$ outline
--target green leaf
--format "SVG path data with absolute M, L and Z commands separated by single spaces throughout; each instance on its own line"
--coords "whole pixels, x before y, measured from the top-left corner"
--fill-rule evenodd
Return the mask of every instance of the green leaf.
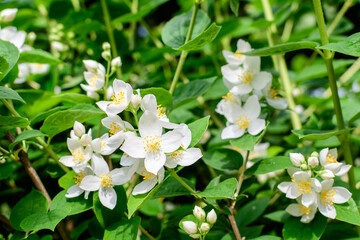
M 212 77 L 207 79 L 199 80 L 195 80 L 185 84 L 182 84 L 176 87 L 173 97 L 174 101 L 173 106 L 174 104 L 174 108 L 178 107 L 188 102 L 205 93 L 214 82 L 215 81 L 217 77 Z
M 252 151 L 254 150 L 254 146 L 259 142 L 264 135 L 266 130 L 266 128 L 264 130 L 257 135 L 252 135 L 248 133 L 245 134 L 239 138 L 235 140 L 231 140 L 230 142 L 233 146 L 243 150 L 247 150 Z
M 74 177 L 77 175 L 73 170 L 60 177 L 58 181 L 59 186 L 66 190 L 75 184 Z
M 10 149 L 13 149 L 14 146 L 24 140 L 26 140 L 32 138 L 38 137 L 45 136 L 45 134 L 38 130 L 28 130 L 21 133 L 16 137 L 15 141 L 11 144 L 9 145 Z
M 317 48 L 321 49 L 325 49 L 338 52 L 344 54 L 357 57 L 360 57 L 360 49 L 359 45 L 360 39 L 360 34 L 359 32 L 352 35 L 341 41 L 334 43 L 329 43 L 323 46 L 318 46 Z
M 7 74 L 2 80 L 2 82 L 3 84 L 12 83 L 18 78 L 19 71 L 17 62 L 14 66 Z
M 234 13 L 237 18 L 239 14 L 239 12 L 240 0 L 230 0 L 230 8 L 233 13 Z
M 95 100 L 94 99 L 87 96 L 83 94 L 75 93 L 63 93 L 61 94 L 55 95 L 51 98 L 58 98 L 64 101 L 76 104 L 82 103 L 83 104 L 90 104 L 94 103 Z
M 276 222 L 284 223 L 290 216 L 291 215 L 284 210 L 280 210 L 264 215 L 264 217 Z
M 304 129 L 296 130 L 292 130 L 292 134 L 293 133 L 300 139 L 311 141 L 318 140 L 322 140 L 330 138 L 330 137 L 340 135 L 351 131 L 354 130 L 349 128 L 347 129 L 346 129 L 331 131 L 312 130 Z
M 82 123 L 86 121 L 101 115 L 103 114 L 103 112 L 99 110 L 100 111 L 88 110 L 63 110 L 65 111 L 60 111 L 53 114 L 47 117 L 44 122 L 40 130 L 45 133 L 52 137 L 61 132 L 73 127 L 75 121 Z
M 354 198 L 349 198 L 351 199 L 347 202 L 343 204 L 336 204 L 334 205 L 336 210 L 336 219 L 341 221 L 349 223 L 355 225 L 360 226 L 360 216 L 357 205 L 353 199 Z
M 121 221 L 114 224 L 107 228 L 106 229 L 104 235 L 104 240 L 111 240 L 115 239 L 120 240 L 136 240 L 138 235 L 138 231 L 140 224 L 141 218 L 137 216 L 128 220 Z
M 220 31 L 221 30 L 221 26 L 219 26 L 214 23 L 212 24 L 211 24 L 209 28 L 208 28 L 198 36 L 195 38 L 189 41 L 180 47 L 179 46 L 178 50 L 191 51 L 195 50 L 200 49 L 208 43 L 212 42 L 216 37 Z
M 21 101 L 21 102 L 26 103 L 23 99 L 17 92 L 10 88 L 6 87 L 4 87 L 0 86 L 0 99 L 9 99 Z
M 302 41 L 300 42 L 295 42 L 280 44 L 270 47 L 262 48 L 247 52 L 241 54 L 243 54 L 249 56 L 268 56 L 272 55 L 285 53 L 287 52 L 299 50 L 304 49 L 315 49 L 319 44 L 315 42 L 307 41 Z
M 186 195 L 190 195 L 190 193 L 188 189 L 187 189 L 177 181 L 174 177 L 170 176 L 164 181 L 163 182 L 161 186 L 158 190 L 153 196 L 153 198 L 163 198 L 179 196 Z M 188 185 L 194 189 L 195 188 L 194 184 L 187 179 L 186 178 L 182 178 Z
M 67 191 L 63 190 L 54 197 L 51 203 L 50 207 L 50 211 L 57 210 L 63 210 L 70 209 L 70 210 L 67 215 L 69 216 L 72 215 L 78 214 L 86 211 L 92 208 L 93 204 L 91 196 L 87 199 L 84 199 L 84 193 L 79 196 L 74 198 L 66 198 L 65 195 Z
M 171 93 L 167 90 L 163 88 L 157 87 L 152 87 L 154 88 L 141 89 L 140 92 L 141 96 L 143 97 L 148 94 L 153 94 L 156 98 L 158 106 L 159 105 L 161 104 L 163 108 L 164 107 L 167 108 L 171 108 L 173 103 L 173 101 Z
M 40 49 L 36 49 L 36 50 L 25 51 L 21 53 L 20 52 L 19 62 L 24 63 L 32 63 L 47 64 L 54 65 L 59 64 L 62 62 L 57 58 L 55 57 L 51 54 L 45 51 Z
M 7 61 L 2 61 L 2 64 L 4 64 L 8 67 L 6 71 L 3 71 L 6 69 L 3 67 L 1 68 L 2 72 L 0 74 L 0 81 L 4 78 L 15 65 L 17 63 L 19 56 L 19 51 L 17 47 L 8 41 L 0 40 L 0 56 Z
M 236 178 L 229 178 L 231 179 L 227 179 L 224 181 L 215 186 L 207 186 L 203 192 L 198 193 L 198 195 L 204 197 L 212 199 L 227 199 L 227 198 L 231 199 L 234 197 L 235 189 L 236 191 L 237 182 Z
M 285 223 L 283 229 L 283 234 L 284 240 L 316 240 L 320 239 L 321 236 L 325 230 L 327 223 L 327 218 L 326 218 L 319 213 L 318 213 L 314 219 L 309 223 L 301 223 L 299 218 L 294 217 L 290 217 Z
M 56 107 L 44 112 L 40 113 L 34 117 L 31 121 L 31 124 L 35 124 L 44 120 L 49 116 L 54 113 L 60 111 L 68 109 L 68 107 L 64 106 L 58 106 L 60 107 Z
M 40 192 L 36 190 L 33 189 L 30 193 L 21 199 L 14 207 L 11 212 L 10 218 L 10 222 L 13 228 L 17 229 L 15 230 L 23 231 L 23 228 L 19 226 L 21 225 L 20 224 L 26 217 L 36 213 L 47 213 L 49 205 L 48 201 L 44 195 Z
M 246 226 L 257 219 L 258 218 L 263 214 L 269 204 L 270 198 L 259 198 L 249 202 L 240 209 L 239 210 L 235 217 L 237 224 L 240 228 Z
M 243 159 L 242 155 L 238 152 L 234 150 L 226 148 L 219 148 L 205 152 L 204 156 L 203 157 L 203 161 L 209 166 L 210 166 L 215 169 L 218 170 L 222 171 L 235 170 L 239 169 L 242 165 L 243 161 Z
M 166 45 L 176 49 L 184 45 L 186 37 L 189 27 L 193 9 L 188 12 L 180 15 L 173 18 L 168 22 L 167 22 L 162 31 L 162 40 Z M 190 41 L 198 36 L 203 32 L 210 22 L 210 19 L 204 11 L 200 10 L 197 13 L 197 14 L 193 30 L 191 36 Z
M 29 216 L 28 216 L 21 221 L 20 226 L 26 231 L 37 231 L 43 229 L 49 229 L 53 231 L 59 222 L 67 216 L 71 209 L 67 208 L 68 209 L 58 209 L 48 212 L 39 213 L 35 213 Z
M 209 121 L 210 116 L 206 116 L 189 124 L 188 126 L 191 131 L 192 137 L 191 144 L 190 142 L 189 148 L 190 148 L 196 145 L 200 140 L 203 135 L 207 129 Z
M 164 206 L 163 202 L 159 199 L 152 199 L 148 201 L 138 210 L 142 213 L 148 216 L 153 216 L 155 217 L 164 212 Z
M 6 59 L 4 57 L 0 56 L 0 81 L 5 75 L 5 73 L 7 73 L 10 66 Z
M 117 203 L 114 209 L 110 209 L 102 205 L 99 198 L 98 192 L 94 193 L 93 198 L 94 213 L 98 221 L 103 228 L 106 228 L 112 225 L 113 223 L 124 219 L 124 213 L 126 210 L 126 199 L 127 201 L 126 193 L 123 187 L 121 186 L 115 186 L 114 188 L 116 192 L 117 196 Z
M 261 160 L 254 164 L 251 168 L 247 169 L 245 173 L 246 175 L 263 174 L 271 172 L 278 170 L 285 169 L 293 166 L 292 162 L 291 162 L 289 157 L 281 156 L 276 156 L 278 157 L 265 158 Z
M 149 1 L 145 4 L 140 4 L 140 6 L 139 10 L 135 13 L 128 13 L 121 16 L 113 20 L 113 24 L 128 23 L 132 22 L 137 21 L 144 18 L 144 17 L 148 15 L 154 10 L 161 5 L 169 1 L 170 0 L 152 0 L 150 1 Z
M 8 130 L 17 127 L 23 128 L 27 127 L 30 123 L 26 118 L 18 117 L 4 116 L 0 116 L 0 128 L 3 130 Z

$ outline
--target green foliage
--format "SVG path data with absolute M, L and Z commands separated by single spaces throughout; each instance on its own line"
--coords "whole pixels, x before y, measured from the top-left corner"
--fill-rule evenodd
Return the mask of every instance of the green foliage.
M 252 135 L 248 133 L 235 140 L 232 140 L 230 141 L 231 145 L 240 149 L 251 151 L 253 151 L 254 147 L 261 139 L 264 136 L 266 129 L 265 129 L 257 135 Z
M 303 42 L 298 42 L 286 43 L 273 46 L 259 49 L 253 50 L 249 52 L 243 53 L 244 55 L 253 56 L 268 56 L 278 54 L 304 49 L 315 49 L 319 44 L 315 42 L 311 42 L 301 41 Z
M 234 195 L 236 189 L 237 181 L 235 178 L 231 178 L 225 180 L 214 186 L 208 185 L 205 189 L 205 190 L 197 194 L 200 196 L 212 199 L 232 199 Z
M 18 48 L 8 41 L 0 40 L 0 51 L 1 61 L 0 63 L 2 63 L 0 68 L 1 72 L 0 73 L 0 81 L 4 78 L 15 65 L 17 62 L 19 57 L 19 53 Z
M 64 175 L 63 176 L 59 178 L 58 182 L 59 186 L 66 190 L 75 184 L 74 177 L 75 175 L 76 177 L 76 173 L 74 171 L 70 171 Z
M 210 116 L 206 116 L 208 117 L 204 117 L 189 124 L 188 126 L 190 130 L 192 135 L 190 136 L 192 137 L 191 142 L 189 146 L 189 148 L 194 146 L 198 143 L 208 127 L 209 121 Z
M 172 197 L 186 195 L 190 195 L 190 193 L 188 189 L 187 189 L 177 181 L 174 177 L 171 176 L 164 180 L 161 186 L 158 190 L 153 196 L 153 198 L 159 198 Z M 186 182 L 188 185 L 194 189 L 194 184 L 188 180 L 184 178 L 181 179 Z
M 59 64 L 62 62 L 60 60 L 49 53 L 45 51 L 38 49 L 35 50 L 25 51 L 21 53 L 20 52 L 19 62 L 22 63 L 32 63 L 49 64 L 54 65 Z
M 341 41 L 334 43 L 329 43 L 325 45 L 317 47 L 317 48 L 321 49 L 325 49 L 338 52 L 344 54 L 357 57 L 360 57 L 360 48 L 358 45 L 358 44 L 360 40 L 360 33 L 356 33 L 352 35 Z
M 216 148 L 218 149 L 211 150 L 206 152 L 203 157 L 204 162 L 209 166 L 220 171 L 236 170 L 240 168 L 241 167 L 243 162 L 243 159 L 242 155 L 238 152 L 234 150 L 225 148 Z
M 90 195 L 88 199 L 84 199 L 84 198 L 83 194 L 77 197 L 73 198 L 69 198 L 65 197 L 66 193 L 66 190 L 62 190 L 64 191 L 59 192 L 53 199 L 50 206 L 50 211 L 59 210 L 68 211 L 66 216 L 75 215 L 84 212 L 92 208 L 93 208 L 93 203 L 92 198 Z M 69 211 L 66 209 L 70 209 Z
M 17 144 L 25 140 L 37 137 L 41 137 L 46 135 L 45 134 L 38 130 L 27 130 L 29 131 L 25 131 L 18 135 L 13 143 L 9 146 L 11 150 L 16 144 Z
M 106 229 L 104 235 L 104 240 L 118 239 L 129 240 L 133 240 L 137 239 L 138 230 L 140 225 L 141 218 L 137 216 L 128 220 L 120 221 L 114 224 L 107 228 Z
M 142 97 L 143 97 L 148 94 L 152 94 L 156 97 L 157 103 L 159 106 L 160 104 L 165 108 L 171 108 L 173 103 L 173 98 L 169 91 L 165 89 L 161 88 L 153 87 L 154 88 L 141 89 L 140 92 Z
M 314 220 L 307 224 L 303 223 L 300 222 L 298 218 L 292 217 L 291 217 L 285 222 L 283 230 L 283 234 L 284 240 L 315 240 L 320 239 L 321 235 L 323 234 L 327 224 L 327 219 L 321 215 L 317 214 L 314 219 Z
M 68 215 L 68 214 L 71 210 L 70 208 L 66 208 L 64 209 L 56 209 L 52 211 L 49 212 L 35 213 L 31 215 L 26 217 L 21 221 L 20 226 L 26 231 L 37 231 L 43 229 L 49 229 L 53 231 L 58 223 Z
M 10 88 L 0 86 L 0 98 L 3 99 L 9 99 L 16 100 L 21 102 L 26 103 L 17 92 Z
M 357 205 L 356 205 L 355 201 L 351 198 L 349 201 L 343 204 L 336 204 L 334 205 L 336 210 L 336 219 L 342 221 L 355 225 L 360 226 L 360 216 Z
M 275 157 L 262 159 L 254 164 L 251 168 L 247 169 L 245 173 L 247 175 L 259 174 L 263 174 L 271 172 L 278 170 L 285 169 L 291 167 L 293 167 L 293 164 L 291 162 L 289 157 L 279 156 Z
M 354 129 L 347 129 L 331 131 L 326 131 L 314 130 L 303 129 L 299 130 L 292 130 L 293 133 L 300 139 L 312 141 L 317 140 L 322 140 L 327 139 L 333 136 L 341 135 L 342 134 L 347 133 L 353 130 Z
M 0 116 L 0 129 L 4 130 L 8 130 L 16 127 L 20 127 L 22 128 L 27 127 L 30 123 L 26 118 L 18 117 L 4 116 Z
M 241 208 L 239 210 L 235 217 L 238 226 L 241 228 L 246 226 L 254 221 L 262 215 L 266 209 L 269 203 L 270 199 L 268 198 L 259 198 L 249 202 Z

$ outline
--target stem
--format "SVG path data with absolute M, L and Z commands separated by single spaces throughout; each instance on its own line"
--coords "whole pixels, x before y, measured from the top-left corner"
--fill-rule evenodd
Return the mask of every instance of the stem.
M 109 80 L 110 75 L 109 75 L 110 73 L 111 61 L 108 61 L 107 64 L 107 68 L 105 76 L 105 83 L 103 88 L 104 94 L 104 99 L 105 101 L 108 100 L 107 91 Z
M 73 7 L 76 12 L 80 11 L 81 9 L 79 0 L 71 0 Z
M 136 27 L 137 23 L 136 21 L 132 21 L 130 24 L 130 31 L 129 46 L 129 50 L 134 50 L 135 46 L 135 45 Z M 136 14 L 138 10 L 138 0 L 133 0 L 131 6 L 131 12 L 132 14 Z
M 176 71 L 169 91 L 172 95 L 173 94 L 178 80 L 184 64 L 186 58 L 188 54 L 188 51 L 183 50 L 181 53 L 178 65 L 177 66 Z M 199 8 L 199 5 L 195 3 L 194 6 L 194 8 L 191 19 L 188 32 L 184 43 L 185 44 L 190 40 L 191 36 L 195 23 L 197 12 Z
M 142 233 L 148 238 L 151 240 L 156 240 L 156 238 L 154 237 L 140 225 L 139 224 L 139 228 Z
M 284 89 L 286 99 L 289 106 L 291 118 L 292 125 L 294 129 L 301 129 L 302 127 L 301 121 L 299 116 L 295 110 L 295 104 L 292 93 L 292 87 L 288 72 L 287 66 L 283 55 L 273 55 L 272 57 L 274 64 L 275 68 L 279 70 L 280 76 L 281 84 Z M 277 43 L 277 33 L 278 33 L 276 25 L 274 23 L 269 26 L 267 35 L 269 44 L 271 47 Z M 274 21 L 274 18 L 271 6 L 269 0 L 262 0 L 262 3 L 266 19 L 266 20 L 270 21 Z
M 127 198 L 129 198 L 131 193 L 132 193 L 133 190 L 138 181 L 139 177 L 139 176 L 137 173 L 133 178 L 130 184 L 130 185 L 126 191 Z
M 235 200 L 238 197 L 242 184 L 245 175 L 244 175 L 246 168 L 247 163 L 249 158 L 250 152 L 248 149 L 246 152 L 246 156 L 241 168 L 240 169 L 240 174 L 238 180 L 236 191 L 234 195 Z
M 284 26 L 284 29 L 281 37 L 281 41 L 283 42 L 287 42 L 289 39 L 291 35 L 292 29 L 293 31 L 294 21 L 294 16 L 291 16 L 286 22 Z M 298 9 L 299 5 L 299 3 L 297 2 L 293 2 L 295 3 L 292 3 L 290 11 L 291 11 L 291 15 L 292 14 Z
M 324 60 L 327 68 L 330 87 L 332 94 L 333 103 L 337 121 L 338 129 L 341 130 L 345 128 L 345 124 L 344 121 L 340 102 L 339 98 L 334 69 L 333 67 L 332 58 L 333 58 L 332 53 L 328 50 L 324 50 Z M 313 0 L 313 4 L 320 34 L 322 45 L 328 44 L 328 37 L 326 31 L 326 27 L 321 4 L 321 0 Z M 341 140 L 343 148 L 345 161 L 347 165 L 348 164 L 353 166 L 353 162 L 348 134 L 346 133 L 341 136 Z M 350 188 L 355 189 L 355 181 L 353 168 L 352 167 L 348 173 L 349 180 L 349 184 Z
M 112 27 L 111 19 L 106 2 L 106 0 L 101 0 L 101 5 L 104 17 L 106 28 L 108 36 L 111 46 L 112 54 L 113 58 L 119 57 L 118 56 L 118 54 L 114 34 L 113 25 Z M 117 68 L 116 71 L 117 78 L 120 78 L 122 74 L 121 72 L 121 68 Z
M 230 209 L 230 210 L 232 214 L 233 215 L 228 215 L 228 218 L 229 220 L 234 233 L 236 240 L 242 240 L 241 235 L 239 230 L 235 219 L 233 213 L 233 209 Z

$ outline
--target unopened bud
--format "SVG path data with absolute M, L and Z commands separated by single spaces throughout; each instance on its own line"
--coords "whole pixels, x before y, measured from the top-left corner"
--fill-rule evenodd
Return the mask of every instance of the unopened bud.
M 195 239 L 200 238 L 201 235 L 199 234 L 191 234 L 189 235 L 190 237 Z
M 311 157 L 315 157 L 318 158 L 319 157 L 319 153 L 315 151 L 311 154 Z
M 319 171 L 319 175 L 324 179 L 331 179 L 335 177 L 335 176 L 332 171 L 328 170 L 324 170 L 320 172 Z
M 85 135 L 85 129 L 84 125 L 77 121 L 75 121 L 73 129 L 74 129 L 74 132 L 77 137 L 81 137 L 84 133 Z
M 204 210 L 200 207 L 196 206 L 195 207 L 193 211 L 193 214 L 199 221 L 204 222 L 205 220 L 205 215 L 206 215 Z
M 122 66 L 122 62 L 120 57 L 118 57 L 114 58 L 111 62 L 111 66 L 116 69 Z
M 309 157 L 308 160 L 308 164 L 313 168 L 317 167 L 319 163 L 319 161 L 317 157 Z
M 305 162 L 305 159 L 303 155 L 299 153 L 290 153 L 290 159 L 293 164 L 293 165 L 298 167 Z
M 186 233 L 190 234 L 194 234 L 198 232 L 198 229 L 196 224 L 192 221 L 184 221 L 183 223 L 182 221 L 183 228 Z
M 307 164 L 301 164 L 300 167 L 300 169 L 304 171 L 309 170 L 309 168 Z
M 215 211 L 214 210 L 213 208 L 207 215 L 207 222 L 211 224 L 214 224 L 217 220 L 217 215 Z
M 131 99 L 131 103 L 133 107 L 133 108 L 138 109 L 136 108 L 140 105 L 141 101 L 141 97 L 138 93 L 137 95 L 132 95 Z
M 103 51 L 101 55 L 106 61 L 110 61 L 111 59 L 111 55 L 110 51 L 106 50 L 104 51 Z
M 209 231 L 210 229 L 210 225 L 207 223 L 202 223 L 200 228 L 201 232 L 205 233 Z
M 5 22 L 9 22 L 13 21 L 15 17 L 18 10 L 19 9 L 14 8 L 10 8 L 8 9 L 4 9 L 4 10 L 0 12 L 0 21 Z
M 106 50 L 104 51 L 109 50 L 111 49 L 111 45 L 107 42 L 104 42 L 102 45 L 103 50 Z
M 83 60 L 83 63 L 86 69 L 91 72 L 96 73 L 98 66 L 98 62 L 97 62 L 93 60 Z

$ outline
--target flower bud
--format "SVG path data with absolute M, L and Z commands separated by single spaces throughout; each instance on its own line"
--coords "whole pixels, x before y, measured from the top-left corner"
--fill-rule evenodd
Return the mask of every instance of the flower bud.
M 290 153 L 290 159 L 293 164 L 293 165 L 298 167 L 299 166 L 305 162 L 305 159 L 303 155 L 299 153 Z
M 111 49 L 111 45 L 107 42 L 104 42 L 102 45 L 102 47 L 104 51 L 109 50 Z
M 200 228 L 201 232 L 205 233 L 209 231 L 210 229 L 210 225 L 207 223 L 202 223 Z
M 84 125 L 79 122 L 75 121 L 73 129 L 74 129 L 74 132 L 77 137 L 81 137 L 84 133 L 85 135 L 85 129 Z
M 96 73 L 98 67 L 98 63 L 96 61 L 92 60 L 83 60 L 83 64 L 84 64 L 86 69 L 91 72 Z
M 10 8 L 8 9 L 4 9 L 4 10 L 0 12 L 0 21 L 5 22 L 9 22 L 13 21 L 15 17 L 18 10 L 19 9 L 14 8 Z
M 312 157 L 314 156 L 308 158 L 308 164 L 313 168 L 317 167 L 319 163 L 319 161 L 317 157 Z
M 214 210 L 213 208 L 207 215 L 207 222 L 211 224 L 214 224 L 217 220 L 217 216 L 215 211 Z
M 196 206 L 195 207 L 193 211 L 193 214 L 199 221 L 204 222 L 205 220 L 205 215 L 206 215 L 204 210 L 200 207 Z
M 324 171 L 320 171 L 319 174 L 323 179 L 331 179 L 335 177 L 335 176 L 332 171 L 328 170 L 322 170 Z
M 111 59 L 111 55 L 110 51 L 106 50 L 104 51 L 103 51 L 101 55 L 106 61 L 110 61 Z
M 136 108 L 140 105 L 141 101 L 141 97 L 138 93 L 137 95 L 132 95 L 131 99 L 131 103 L 133 107 L 133 108 L 138 109 Z
M 197 225 L 192 221 L 184 221 L 183 223 L 182 221 L 183 228 L 186 233 L 191 234 L 197 233 L 198 231 Z
M 195 239 L 200 238 L 201 235 L 199 234 L 191 234 L 189 235 L 190 237 Z
M 304 171 L 309 170 L 309 168 L 307 164 L 301 164 L 300 167 L 300 169 Z
M 90 145 L 92 142 L 92 138 L 89 134 L 85 134 L 81 137 L 80 142 L 83 146 L 85 146 Z
M 119 56 L 115 58 L 111 61 L 111 65 L 113 69 L 114 68 L 116 69 L 122 66 L 122 62 L 120 57 Z
M 319 153 L 315 151 L 311 154 L 311 157 L 315 157 L 318 158 L 319 157 Z

